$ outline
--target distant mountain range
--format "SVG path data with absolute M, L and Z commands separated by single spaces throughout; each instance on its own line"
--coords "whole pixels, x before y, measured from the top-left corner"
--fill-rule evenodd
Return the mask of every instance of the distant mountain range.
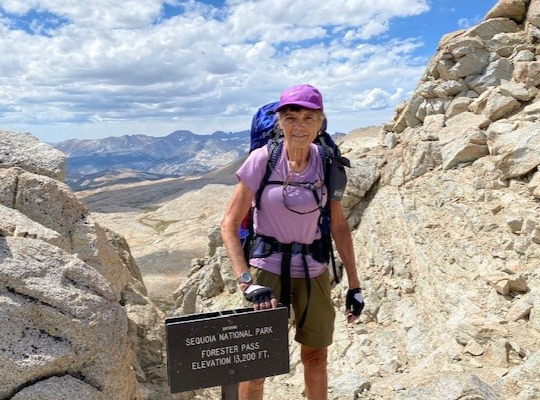
M 137 180 L 137 172 L 141 173 L 140 180 L 147 180 L 150 173 L 156 178 L 171 176 L 200 175 L 230 163 L 236 160 L 248 151 L 250 142 L 249 131 L 230 133 L 219 131 L 209 135 L 198 135 L 186 130 L 180 130 L 163 137 L 156 137 L 144 135 L 126 135 L 118 137 L 108 137 L 103 139 L 87 140 L 70 139 L 59 143 L 53 146 L 67 155 L 67 183 L 75 189 L 81 189 L 95 186 L 88 181 L 99 181 L 101 175 L 106 175 L 113 171 L 132 171 L 130 181 Z

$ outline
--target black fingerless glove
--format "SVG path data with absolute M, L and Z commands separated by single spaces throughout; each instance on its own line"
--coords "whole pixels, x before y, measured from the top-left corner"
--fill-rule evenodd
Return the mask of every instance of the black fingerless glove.
M 266 286 L 262 286 L 255 284 L 251 284 L 245 289 L 244 293 L 244 297 L 249 301 L 253 303 L 261 303 L 268 302 L 275 297 L 272 290 Z
M 360 287 L 355 289 L 349 289 L 347 293 L 346 300 L 346 309 L 351 311 L 354 316 L 359 316 L 365 305 L 363 298 Z

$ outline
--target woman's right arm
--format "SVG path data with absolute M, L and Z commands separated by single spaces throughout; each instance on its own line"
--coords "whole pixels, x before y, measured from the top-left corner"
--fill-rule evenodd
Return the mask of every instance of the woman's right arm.
M 238 235 L 238 230 L 242 221 L 250 209 L 251 204 L 254 198 L 254 194 L 245 183 L 241 181 L 236 187 L 228 206 L 225 212 L 224 217 L 221 223 L 221 233 L 223 241 L 234 271 L 238 278 L 243 272 L 249 272 L 249 267 L 245 260 L 243 250 Z M 245 286 L 240 288 L 244 290 Z

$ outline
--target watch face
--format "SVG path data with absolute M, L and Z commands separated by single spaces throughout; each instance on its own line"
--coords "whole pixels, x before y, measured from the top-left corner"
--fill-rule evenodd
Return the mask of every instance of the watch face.
M 241 274 L 238 280 L 242 283 L 250 283 L 252 280 L 251 274 L 249 272 L 245 272 Z

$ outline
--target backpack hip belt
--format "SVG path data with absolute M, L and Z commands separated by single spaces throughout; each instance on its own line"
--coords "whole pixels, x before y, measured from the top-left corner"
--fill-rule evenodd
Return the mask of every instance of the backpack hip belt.
M 307 317 L 308 306 L 311 295 L 311 283 L 308 264 L 306 258 L 308 254 L 316 261 L 323 263 L 328 263 L 328 249 L 325 245 L 325 241 L 321 239 L 316 239 L 310 244 L 301 244 L 296 242 L 285 244 L 280 242 L 275 238 L 263 235 L 254 234 L 254 238 L 252 242 L 251 251 L 251 258 L 261 258 L 266 257 L 274 253 L 282 253 L 280 281 L 281 285 L 281 291 L 280 302 L 290 310 L 291 283 L 290 268 L 291 257 L 296 254 L 301 254 L 304 270 L 307 295 L 307 303 L 297 326 L 301 330 Z
M 276 253 L 282 253 L 290 251 L 292 255 L 301 254 L 310 256 L 316 261 L 320 263 L 328 263 L 328 251 L 327 247 L 322 239 L 317 239 L 309 244 L 303 244 L 294 242 L 289 244 L 284 244 L 272 237 L 263 235 L 255 234 L 251 246 L 250 258 L 264 258 Z

